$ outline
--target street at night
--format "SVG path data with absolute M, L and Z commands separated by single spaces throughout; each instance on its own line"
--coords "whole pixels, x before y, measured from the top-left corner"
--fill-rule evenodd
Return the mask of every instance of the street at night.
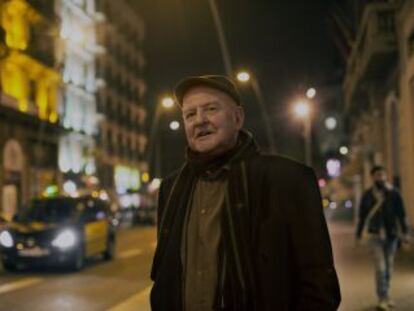
M 114 311 L 294 311 L 367 311 L 414 310 L 414 0 L 0 0 L 0 311 L 53 311 L 57 310 Z
M 90 259 L 82 272 L 71 272 L 57 269 L 31 268 L 14 273 L 8 273 L 2 270 L 0 272 L 0 310 L 36 310 L 40 311 L 53 310 L 111 310 L 115 311 L 128 310 L 149 310 L 148 298 L 149 288 L 151 284 L 149 277 L 151 262 L 155 246 L 155 228 L 149 227 L 126 229 L 121 231 L 118 237 L 117 255 L 115 260 L 108 262 L 104 262 L 99 258 Z
M 82 272 L 63 272 L 59 270 L 30 269 L 14 273 L 10 273 L 0 270 L 0 310 L 33 311 L 73 310 L 98 311 L 102 310 L 115 311 L 130 311 L 134 310 L 145 311 L 149 310 L 149 291 L 152 284 L 149 278 L 150 267 L 155 245 L 155 227 L 139 227 L 135 228 L 124 229 L 120 231 L 116 259 L 111 262 L 103 262 L 98 258 L 90 260 Z M 334 250 L 336 265 L 341 286 L 343 301 L 339 310 L 344 311 L 364 311 L 375 310 L 375 304 L 373 268 L 367 250 L 362 247 L 356 248 L 353 237 L 354 228 L 351 222 L 341 222 L 335 221 L 329 225 Z M 403 252 L 398 254 L 396 271 L 392 291 L 393 297 L 398 303 L 396 310 L 411 311 L 414 304 L 414 288 L 410 285 L 414 284 L 414 256 Z

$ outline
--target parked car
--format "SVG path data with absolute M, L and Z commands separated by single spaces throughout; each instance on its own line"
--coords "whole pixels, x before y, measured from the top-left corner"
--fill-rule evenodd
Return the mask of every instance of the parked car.
M 0 234 L 1 259 L 5 270 L 14 270 L 22 265 L 43 264 L 65 266 L 73 270 L 79 270 L 83 268 L 86 257 L 102 254 L 104 259 L 109 260 L 114 257 L 116 240 L 115 231 L 111 221 L 109 207 L 107 202 L 91 196 L 78 197 L 80 198 L 62 197 L 33 200 L 28 207 L 14 217 L 13 221 L 7 225 L 5 229 Z

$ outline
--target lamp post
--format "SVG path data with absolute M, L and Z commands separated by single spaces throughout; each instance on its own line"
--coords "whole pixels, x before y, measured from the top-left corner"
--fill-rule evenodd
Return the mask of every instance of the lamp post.
M 298 117 L 303 120 L 304 129 L 305 149 L 305 162 L 308 166 L 312 166 L 312 150 L 311 127 L 311 111 L 309 103 L 304 101 L 300 101 L 295 104 L 294 111 L 297 117 Z
M 147 151 L 147 159 L 150 169 L 154 168 L 155 174 L 151 175 L 159 176 L 161 173 L 161 168 L 160 161 L 161 163 L 160 146 L 158 138 L 157 140 L 157 135 L 159 128 L 159 124 L 163 109 L 168 110 L 174 108 L 174 99 L 168 95 L 161 99 L 161 103 L 157 104 L 154 115 L 150 132 L 150 136 Z M 154 165 L 154 152 L 155 154 L 155 168 Z
M 255 75 L 246 71 L 240 71 L 236 76 L 238 81 L 242 83 L 250 83 L 253 91 L 257 99 L 262 117 L 265 126 L 266 134 L 271 153 L 275 153 L 276 151 L 271 124 L 269 117 L 269 115 L 266 111 L 263 95 L 262 91 L 257 78 Z
M 228 76 L 232 76 L 233 71 L 232 68 L 231 61 L 226 39 L 219 13 L 215 0 L 208 0 L 211 12 L 214 22 L 218 37 L 224 65 L 226 73 Z

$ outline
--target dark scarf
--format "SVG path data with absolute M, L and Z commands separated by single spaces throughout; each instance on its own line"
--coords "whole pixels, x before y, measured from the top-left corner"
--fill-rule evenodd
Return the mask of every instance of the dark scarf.
M 154 259 L 151 276 L 155 282 L 151 295 L 152 311 L 162 311 L 166 310 L 177 311 L 183 310 L 182 291 L 183 287 L 182 278 L 183 269 L 180 254 L 183 230 L 188 204 L 192 197 L 193 190 L 199 176 L 208 171 L 215 171 L 225 165 L 229 166 L 228 186 L 222 220 L 222 230 L 223 234 L 220 248 L 217 292 L 214 310 L 257 310 L 254 305 L 255 285 L 249 254 L 251 250 L 249 230 L 249 216 L 246 160 L 259 151 L 250 133 L 241 130 L 236 146 L 232 150 L 213 160 L 205 159 L 200 155 L 190 151 L 187 152 L 187 160 L 176 179 L 166 202 L 159 229 L 158 243 Z

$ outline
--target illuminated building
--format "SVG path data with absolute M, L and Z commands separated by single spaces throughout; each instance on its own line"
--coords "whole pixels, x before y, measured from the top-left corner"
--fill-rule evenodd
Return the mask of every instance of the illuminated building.
M 60 38 L 57 53 L 59 66 L 62 70 L 63 88 L 60 107 L 60 114 L 61 124 L 68 132 L 60 137 L 58 162 L 59 168 L 63 175 L 62 183 L 73 178 L 81 189 L 84 184 L 85 178 L 96 175 L 95 146 L 95 137 L 98 132 L 96 98 L 96 57 L 102 49 L 96 44 L 96 25 L 98 17 L 96 13 L 95 0 L 55 0 L 55 9 L 60 18 L 59 36 Z
M 105 53 L 99 55 L 97 59 L 98 91 L 97 97 L 98 111 L 101 118 L 97 141 L 98 172 L 101 183 L 106 189 L 115 189 L 118 194 L 122 194 L 136 191 L 140 188 L 141 173 L 147 170 L 147 164 L 144 160 L 144 155 L 147 139 L 144 133 L 145 109 L 143 103 L 143 98 L 146 88 L 143 78 L 143 69 L 145 65 L 145 60 L 142 48 L 145 32 L 143 20 L 126 1 L 122 0 L 117 1 L 103 0 L 98 2 L 98 9 L 100 13 L 100 22 L 98 26 L 98 42 L 105 48 Z
M 55 33 L 56 27 L 53 8 L 48 1 L 9 0 L 0 2 L 1 41 L 0 46 L 0 83 L 1 87 L 0 114 L 0 212 L 9 218 L 17 209 L 22 204 L 26 203 L 29 198 L 40 194 L 48 185 L 57 181 L 56 163 L 57 143 L 60 130 L 58 123 L 58 103 L 60 80 L 60 74 L 55 69 Z

